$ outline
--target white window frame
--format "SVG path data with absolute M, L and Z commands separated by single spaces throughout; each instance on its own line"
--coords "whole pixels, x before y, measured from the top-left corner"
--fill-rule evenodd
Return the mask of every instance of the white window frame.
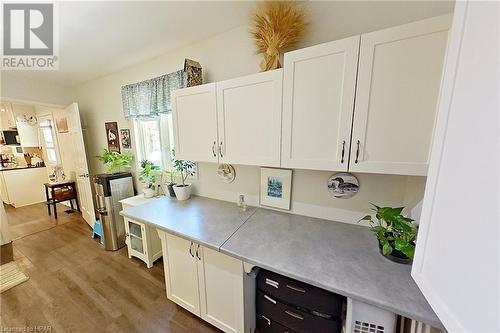
M 46 166 L 53 167 L 61 166 L 61 159 L 59 151 L 58 139 L 57 134 L 54 127 L 54 121 L 52 115 L 43 115 L 38 117 L 38 122 L 39 140 L 41 144 L 44 156 L 44 162 Z M 43 136 L 42 128 L 47 128 L 45 127 L 49 127 L 51 131 L 54 147 L 47 147 L 44 135 Z M 54 149 L 56 157 L 56 161 L 49 160 L 48 155 L 48 149 Z M 47 121 L 51 124 L 48 126 L 40 126 L 41 123 Z
M 141 125 L 141 121 L 156 121 L 160 134 L 161 160 L 161 164 L 159 167 L 163 169 L 168 169 L 172 164 L 170 156 L 171 156 L 170 147 L 169 130 L 167 116 L 165 115 L 160 115 L 160 116 L 145 118 L 134 119 L 132 120 L 135 143 L 136 157 L 137 155 L 136 163 L 140 170 L 140 162 L 146 158 L 143 128 Z
M 159 167 L 163 170 L 169 170 L 174 166 L 172 161 L 173 157 L 172 150 L 174 149 L 173 140 L 173 131 L 172 114 L 162 114 L 154 117 L 133 119 L 132 124 L 133 135 L 135 143 L 136 159 L 138 170 L 140 170 L 140 162 L 145 159 L 144 144 L 144 135 L 142 132 L 142 127 L 140 124 L 141 120 L 146 120 L 150 121 L 153 120 L 157 121 L 159 127 L 160 133 L 161 160 L 163 164 Z M 193 176 L 188 176 L 188 179 L 198 179 L 197 164 L 195 166 L 195 171 Z

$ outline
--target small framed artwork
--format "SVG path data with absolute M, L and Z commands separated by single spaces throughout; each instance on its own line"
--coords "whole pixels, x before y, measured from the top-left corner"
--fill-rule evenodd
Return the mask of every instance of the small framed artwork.
M 131 149 L 131 140 L 130 129 L 120 129 L 120 138 L 121 144 L 123 149 Z
M 108 148 L 109 152 L 110 151 L 120 152 L 120 150 L 118 128 L 117 122 L 106 122 L 105 124 L 106 136 Z
M 281 209 L 290 210 L 292 174 L 292 170 L 268 168 L 261 168 L 260 200 L 260 204 L 262 205 Z
M 66 117 L 60 117 L 62 118 L 56 118 L 55 120 L 58 134 L 59 133 L 68 133 L 69 131 L 67 119 Z

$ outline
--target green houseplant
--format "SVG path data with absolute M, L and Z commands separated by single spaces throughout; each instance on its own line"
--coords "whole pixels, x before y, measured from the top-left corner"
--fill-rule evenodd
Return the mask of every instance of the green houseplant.
M 417 233 L 417 226 L 413 223 L 413 219 L 402 215 L 403 207 L 394 208 L 390 207 L 380 207 L 373 204 L 376 218 L 375 221 L 371 215 L 367 215 L 359 221 L 369 221 L 371 228 L 370 230 L 376 235 L 379 242 L 379 247 L 382 254 L 392 260 L 401 263 L 411 263 L 414 255 L 415 247 L 415 241 Z
M 175 196 L 174 186 L 176 185 L 175 180 L 176 176 L 177 178 L 178 173 L 177 169 L 175 167 L 171 167 L 167 170 L 163 170 L 164 174 L 170 178 L 170 182 L 166 183 L 169 193 L 169 194 L 171 197 L 175 197 L 176 195 Z
M 174 160 L 174 167 L 178 172 L 180 176 L 181 180 L 181 184 L 177 184 L 173 186 L 174 191 L 176 196 L 178 200 L 185 200 L 189 199 L 191 193 L 191 189 L 192 185 L 185 182 L 188 176 L 193 176 L 195 173 L 195 168 L 196 164 L 192 161 L 182 160 Z
M 112 151 L 105 149 L 103 149 L 102 153 L 97 157 L 106 167 L 108 173 L 115 173 L 120 171 L 124 169 L 130 169 L 132 166 L 131 162 L 133 158 L 132 154 L 128 152 L 121 153 Z
M 156 192 L 156 183 L 157 177 L 160 172 L 160 167 L 156 166 L 150 161 L 146 160 L 142 160 L 140 164 L 141 168 L 141 171 L 139 175 L 139 180 L 147 185 L 143 190 L 145 198 L 149 198 L 155 196 Z

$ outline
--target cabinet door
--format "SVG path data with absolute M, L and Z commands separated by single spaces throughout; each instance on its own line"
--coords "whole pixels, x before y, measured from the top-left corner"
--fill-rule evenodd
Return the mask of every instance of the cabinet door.
M 430 145 L 432 139 L 444 57 L 450 20 L 450 16 L 442 16 L 362 35 L 361 40 L 358 78 L 349 171 L 397 174 L 418 175 L 426 175 L 429 157 Z
M 166 281 L 167 297 L 177 304 L 196 315 L 200 316 L 200 307 L 199 290 L 197 268 L 197 261 L 190 250 L 196 246 L 191 242 L 179 237 L 168 234 L 164 234 L 164 241 L 162 245 L 164 252 L 165 277 Z
M 173 124 L 175 143 L 175 155 L 177 159 L 211 162 L 218 162 L 217 147 L 217 121 L 216 98 L 215 83 L 214 83 L 172 91 Z
M 40 145 L 38 134 L 39 134 L 38 129 L 37 123 L 27 123 L 15 120 L 15 123 L 17 127 L 18 132 L 21 146 L 26 147 L 39 147 Z M 34 107 L 20 104 L 12 104 L 13 112 L 15 117 L 20 116 L 30 117 L 31 116 L 35 117 L 35 111 Z
M 326 170 L 347 170 L 350 136 L 356 79 L 357 64 L 359 45 L 359 36 L 348 38 L 286 53 L 284 57 L 282 160 L 281 167 Z
M 147 250 L 145 238 L 144 231 L 145 226 L 136 222 L 130 220 L 126 220 L 128 232 L 129 240 L 129 249 L 135 252 L 140 255 L 147 255 Z
M 225 332 L 244 332 L 244 298 L 243 275 L 244 273 L 242 261 L 205 247 L 200 247 L 197 252 L 199 272 L 201 315 L 202 318 Z
M 282 93 L 282 69 L 272 71 L 261 73 L 217 83 L 217 94 L 219 147 L 220 161 L 227 163 L 280 167 L 280 159 L 281 117 Z
M 16 123 L 13 111 L 12 104 L 8 102 L 1 102 L 0 105 L 0 129 L 5 130 L 16 128 Z
M 494 28 L 500 20 L 500 2 L 458 1 L 455 6 L 453 26 L 451 32 L 438 111 L 438 116 L 422 210 L 416 250 L 412 271 L 412 276 L 448 332 L 500 332 L 500 256 L 499 211 L 500 195 L 498 183 L 500 164 L 499 127 L 498 72 L 492 69 L 498 69 L 500 31 Z M 477 170 L 468 188 L 464 189 L 463 174 L 469 174 L 472 170 Z M 480 244 L 470 238 L 475 231 L 480 231 Z

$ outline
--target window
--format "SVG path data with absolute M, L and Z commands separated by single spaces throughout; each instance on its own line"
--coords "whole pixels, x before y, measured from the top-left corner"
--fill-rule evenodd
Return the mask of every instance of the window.
M 169 169 L 172 165 L 172 160 L 174 159 L 173 150 L 173 141 L 174 143 L 172 116 L 171 114 L 161 114 L 160 116 L 149 118 L 137 119 L 133 119 L 134 138 L 135 136 L 137 157 L 136 162 L 140 170 L 140 162 L 143 160 L 148 160 L 163 169 Z M 195 166 L 195 175 L 191 178 L 197 178 L 197 166 Z
M 163 168 L 167 168 L 171 165 L 171 161 L 170 132 L 167 119 L 165 119 L 171 115 L 163 115 L 153 118 L 137 119 L 133 121 L 134 127 L 134 132 L 137 144 L 136 147 L 138 159 L 137 160 L 138 166 L 142 160 L 150 160 L 153 164 Z
M 58 159 L 57 149 L 57 145 L 54 134 L 52 124 L 52 120 L 47 118 L 41 118 L 39 122 L 40 134 L 42 145 L 44 149 L 45 153 L 45 164 L 49 166 L 55 166 L 59 164 Z

